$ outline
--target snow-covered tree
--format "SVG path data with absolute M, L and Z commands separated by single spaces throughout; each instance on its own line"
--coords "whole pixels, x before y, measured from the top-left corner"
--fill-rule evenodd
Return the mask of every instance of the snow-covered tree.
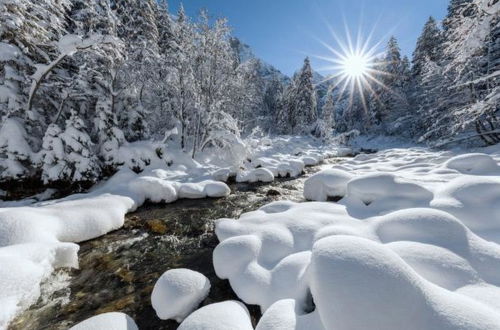
M 68 171 L 63 172 L 59 178 L 61 180 L 66 180 L 75 182 L 86 181 L 94 181 L 100 176 L 100 170 L 97 158 L 94 153 L 94 145 L 85 130 L 85 125 L 83 121 L 73 109 L 70 117 L 66 122 L 65 130 L 57 136 L 61 139 L 64 146 L 64 159 L 68 168 Z
M 57 124 L 52 124 L 48 126 L 43 139 L 42 148 L 40 152 L 41 157 L 40 161 L 41 165 L 41 175 L 42 179 L 45 184 L 62 180 L 67 179 L 71 177 L 71 168 L 67 164 L 64 144 L 61 137 L 62 130 L 60 128 Z
M 403 127 L 408 115 L 409 109 L 408 94 L 410 77 L 409 76 L 410 72 L 409 63 L 407 59 L 402 58 L 399 46 L 396 38 L 391 37 L 387 45 L 386 54 L 380 69 L 383 73 L 379 79 L 385 87 L 377 89 L 377 101 L 375 104 L 375 117 L 378 123 L 382 126 L 385 133 L 394 134 L 405 131 Z
M 313 74 L 309 58 L 305 58 L 303 67 L 296 76 L 295 81 L 295 92 L 292 96 L 289 119 L 291 128 L 291 133 L 296 134 L 300 134 L 309 133 L 311 130 L 311 125 L 317 120 L 317 111 L 316 94 L 313 82 Z
M 0 179 L 4 180 L 13 179 L 25 179 L 29 176 L 33 157 L 33 153 L 28 143 L 28 135 L 24 127 L 23 122 L 20 118 L 11 117 L 4 119 L 1 125 L 0 130 Z
M 317 125 L 315 131 L 315 135 L 324 139 L 327 140 L 332 137 L 335 124 L 335 98 L 334 93 L 332 89 L 329 89 L 326 96 L 326 101 L 322 108 L 321 114 L 321 118 L 318 120 Z
M 116 115 L 112 111 L 110 99 L 99 99 L 96 106 L 96 113 L 95 126 L 97 130 L 99 147 L 99 157 L 106 170 L 113 171 L 120 164 L 119 153 L 120 148 L 126 141 L 123 133 L 118 126 Z

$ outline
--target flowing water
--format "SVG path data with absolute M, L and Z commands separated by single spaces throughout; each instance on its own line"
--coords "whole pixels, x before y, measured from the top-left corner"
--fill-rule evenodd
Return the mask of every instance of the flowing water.
M 218 242 L 213 232 L 214 220 L 224 217 L 236 218 L 243 213 L 254 210 L 272 201 L 281 200 L 303 201 L 302 190 L 305 179 L 321 167 L 306 168 L 306 175 L 296 179 L 279 179 L 269 184 L 231 184 L 231 196 L 222 199 L 180 200 L 171 204 L 148 204 L 127 216 L 124 227 L 99 238 L 80 244 L 79 258 L 80 268 L 58 270 L 42 284 L 42 296 L 36 304 L 13 321 L 9 328 L 13 330 L 40 329 L 65 329 L 81 321 L 100 313 L 118 311 L 126 313 L 132 317 L 141 329 L 176 329 L 179 325 L 173 321 L 165 321 L 158 319 L 150 303 L 151 292 L 157 279 L 166 271 L 173 268 L 187 268 L 201 272 L 210 279 L 212 285 L 209 296 L 203 301 L 202 305 L 237 298 L 230 288 L 228 281 L 218 279 L 212 266 L 212 252 Z M 257 306 L 248 306 L 255 324 L 261 315 Z M 328 164 L 341 159 L 329 159 Z

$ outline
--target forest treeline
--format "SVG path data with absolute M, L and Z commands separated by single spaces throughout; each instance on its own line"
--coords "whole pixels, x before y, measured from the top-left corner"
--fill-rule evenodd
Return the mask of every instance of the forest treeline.
M 277 71 L 269 73 L 268 66 L 255 58 L 241 60 L 239 44 L 225 19 L 212 19 L 205 10 L 195 19 L 188 17 L 181 6 L 177 13 L 170 14 L 166 0 L 0 0 L 0 181 L 16 181 L 34 178 L 46 184 L 57 182 L 94 182 L 125 164 L 139 171 L 151 161 L 148 154 L 136 151 L 153 140 L 156 146 L 169 141 L 194 158 L 208 148 L 218 148 L 226 152 L 241 144 L 241 137 L 257 130 L 271 134 L 312 134 L 327 140 L 338 134 L 353 132 L 401 136 L 423 142 L 436 143 L 463 136 L 478 135 L 477 140 L 489 144 L 500 143 L 499 99 L 500 59 L 500 20 L 498 0 L 452 0 L 442 25 L 431 17 L 424 28 L 411 60 L 402 56 L 395 38 L 391 38 L 383 56 L 376 61 L 376 80 L 380 82 L 358 93 L 341 93 L 341 87 L 331 81 L 325 91 L 321 89 L 309 60 L 305 59 L 303 67 L 290 80 Z M 164 157 L 162 149 L 152 147 L 158 158 Z

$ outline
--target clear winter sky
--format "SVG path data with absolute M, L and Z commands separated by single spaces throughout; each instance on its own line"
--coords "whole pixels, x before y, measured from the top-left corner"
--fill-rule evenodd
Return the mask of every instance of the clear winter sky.
M 256 55 L 276 67 L 284 73 L 289 75 L 299 69 L 305 56 L 311 55 L 329 56 L 333 55 L 316 39 L 318 38 L 339 49 L 329 31 L 329 23 L 339 36 L 344 37 L 344 20 L 354 36 L 360 26 L 363 35 L 367 35 L 374 26 L 374 41 L 387 40 L 391 34 L 396 36 L 405 55 L 411 56 L 418 36 L 430 14 L 440 21 L 445 15 L 449 0 L 182 0 L 169 0 L 170 11 L 175 13 L 182 1 L 188 15 L 195 17 L 201 8 L 205 8 L 215 17 L 227 17 L 235 36 L 251 46 Z M 328 74 L 328 71 L 319 70 L 328 64 L 312 56 L 313 67 L 323 74 Z

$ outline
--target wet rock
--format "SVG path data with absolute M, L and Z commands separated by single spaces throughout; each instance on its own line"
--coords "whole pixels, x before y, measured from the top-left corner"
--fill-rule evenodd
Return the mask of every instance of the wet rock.
M 280 196 L 281 194 L 282 193 L 275 189 L 269 189 L 266 194 L 266 196 Z
M 151 231 L 156 234 L 162 235 L 166 234 L 166 233 L 168 229 L 166 225 L 163 221 L 156 219 L 152 220 L 148 220 L 146 223 L 150 231 Z
M 96 311 L 96 314 L 100 314 L 110 312 L 119 311 L 123 310 L 128 306 L 133 305 L 135 302 L 135 296 L 136 295 L 133 294 L 129 295 L 114 301 L 107 305 L 101 308 Z

